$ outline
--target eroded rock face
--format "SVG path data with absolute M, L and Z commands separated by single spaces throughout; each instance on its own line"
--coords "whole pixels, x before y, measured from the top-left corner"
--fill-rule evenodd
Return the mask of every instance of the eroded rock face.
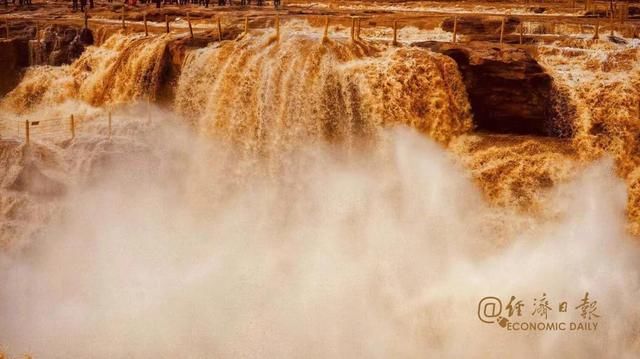
M 31 26 L 25 22 L 11 22 L 9 26 L 9 39 L 3 39 L 7 36 L 6 27 L 3 26 L 0 32 L 3 38 L 0 41 L 0 96 L 5 94 L 18 84 L 22 75 L 23 69 L 30 64 L 29 40 L 35 37 L 35 26 Z
M 21 39 L 0 40 L 0 96 L 4 95 L 18 84 L 21 78 L 22 73 L 22 69 L 29 65 L 29 44 L 28 40 Z
M 463 44 L 441 43 L 428 41 L 413 44 L 451 57 L 457 62 L 465 83 L 473 113 L 476 129 L 490 132 L 563 137 L 573 135 L 565 126 L 558 126 L 557 112 L 558 94 L 554 91 L 552 79 L 537 62 L 524 50 L 506 45 L 500 47 L 495 44 L 484 42 L 472 42 Z
M 56 66 L 71 63 L 82 54 L 87 46 L 93 44 L 93 35 L 89 29 L 82 28 L 65 25 L 52 25 L 38 31 L 35 24 L 27 22 L 15 22 L 11 24 L 10 33 L 11 38 L 0 40 L 0 96 L 4 95 L 13 89 L 19 82 L 26 68 L 35 65 L 49 65 Z
M 461 16 L 457 18 L 457 26 L 456 24 L 457 33 L 463 35 L 499 35 L 502 22 L 501 18 L 492 18 L 484 16 Z M 505 19 L 505 34 L 507 34 L 515 31 L 520 22 L 519 18 L 509 17 Z M 444 31 L 453 32 L 454 18 L 445 18 L 442 23 L 441 26 Z
M 81 55 L 86 47 L 94 43 L 93 35 L 89 29 L 58 25 L 53 25 L 46 28 L 42 36 L 42 40 L 40 46 L 40 57 L 45 64 L 56 66 L 70 63 Z

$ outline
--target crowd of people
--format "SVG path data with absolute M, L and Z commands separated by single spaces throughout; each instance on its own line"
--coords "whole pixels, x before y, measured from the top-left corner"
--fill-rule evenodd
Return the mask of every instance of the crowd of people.
M 135 5 L 139 2 L 142 4 L 147 4 L 155 3 L 157 8 L 159 8 L 163 5 L 178 5 L 180 6 L 190 4 L 200 5 L 208 8 L 210 4 L 210 0 L 124 0 L 124 4 L 131 5 Z M 92 9 L 94 6 L 94 0 L 89 0 L 88 5 L 86 0 L 72 0 L 72 7 L 74 11 L 79 10 L 84 11 L 87 5 Z M 236 5 L 233 0 L 218 0 L 218 6 L 231 6 Z M 239 0 L 239 6 L 251 6 L 251 0 Z M 255 0 L 257 6 L 264 6 L 267 2 L 264 0 Z M 281 0 L 272 0 L 274 7 L 278 8 L 281 4 Z M 19 0 L 21 4 L 26 1 L 31 2 L 31 0 Z M 114 0 L 108 0 L 111 4 Z M 15 2 L 17 0 L 11 0 Z
M 210 0 L 125 0 L 124 3 L 130 5 L 136 5 L 138 1 L 142 4 L 150 4 L 155 3 L 159 9 L 162 5 L 184 5 L 191 4 L 200 5 L 208 8 L 210 4 Z M 94 0 L 72 0 L 72 7 L 74 11 L 80 10 L 84 11 L 87 6 L 91 9 L 94 8 Z M 217 1 L 218 6 L 231 6 L 235 5 L 246 6 L 251 6 L 251 0 L 234 0 L 222 0 Z M 11 0 L 12 5 L 25 6 L 32 5 L 32 0 Z M 258 6 L 262 6 L 266 5 L 266 0 L 255 0 L 255 4 Z M 281 0 L 272 0 L 273 6 L 277 8 L 281 5 Z M 9 5 L 9 0 L 3 0 L 5 7 Z M 108 0 L 109 4 L 115 0 Z
M 84 12 L 87 5 L 87 0 L 80 0 L 80 10 Z M 74 11 L 78 10 L 78 0 L 72 0 L 72 7 Z M 94 0 L 89 0 L 89 8 L 94 8 Z
M 140 3 L 154 2 L 158 8 L 162 6 L 162 4 L 167 5 L 175 4 L 176 5 L 186 5 L 190 3 L 192 4 L 199 5 L 209 8 L 210 0 L 140 0 Z M 218 0 L 218 6 L 232 6 L 238 4 L 231 0 Z M 239 0 L 239 6 L 251 6 L 251 0 Z M 266 4 L 266 0 L 255 0 L 257 6 L 263 6 Z M 282 0 L 273 0 L 273 4 L 276 8 L 280 6 Z M 125 0 L 125 3 L 135 5 L 137 0 Z
M 27 6 L 32 5 L 32 0 L 13 0 L 11 1 L 13 5 L 16 5 L 16 1 L 18 4 L 18 6 Z M 4 0 L 4 6 L 7 7 L 8 7 L 8 0 Z

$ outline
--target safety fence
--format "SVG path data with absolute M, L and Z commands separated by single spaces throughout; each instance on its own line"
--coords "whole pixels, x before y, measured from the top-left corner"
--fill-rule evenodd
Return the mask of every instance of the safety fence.
M 364 40 L 364 30 L 374 30 L 378 28 L 388 28 L 392 34 L 388 39 L 395 45 L 401 40 L 397 32 L 403 27 L 412 26 L 420 28 L 429 24 L 433 27 L 434 22 L 441 24 L 445 21 L 453 22 L 453 27 L 449 30 L 453 42 L 460 41 L 460 23 L 466 21 L 471 17 L 481 16 L 488 19 L 496 19 L 501 23 L 496 34 L 480 33 L 475 35 L 488 35 L 483 40 L 503 43 L 507 37 L 511 37 L 511 43 L 525 43 L 526 38 L 534 38 L 547 36 L 566 37 L 592 35 L 593 39 L 598 39 L 600 34 L 608 32 L 612 35 L 616 34 L 622 37 L 637 37 L 640 32 L 638 28 L 640 22 L 628 19 L 628 13 L 623 12 L 615 13 L 606 9 L 606 17 L 594 17 L 540 16 L 516 14 L 459 13 L 455 14 L 414 14 L 399 16 L 386 16 L 382 17 L 370 16 L 277 14 L 269 15 L 249 15 L 242 17 L 214 16 L 209 22 L 194 24 L 189 13 L 186 14 L 186 21 L 179 22 L 165 14 L 163 28 L 159 31 L 158 23 L 150 24 L 144 15 L 142 22 L 123 20 L 121 26 L 124 32 L 144 32 L 146 36 L 153 32 L 162 32 L 169 34 L 183 34 L 194 38 L 200 32 L 214 33 L 219 41 L 223 41 L 226 32 L 240 27 L 245 34 L 254 29 L 264 29 L 272 26 L 276 31 L 276 38 L 280 38 L 281 22 L 293 20 L 305 20 L 311 23 L 324 22 L 323 38 L 329 38 L 332 34 L 331 29 L 350 27 L 351 40 Z M 518 24 L 515 31 L 509 31 L 504 25 L 515 20 Z M 463 33 L 471 40 L 475 37 L 468 30 Z M 519 37 L 519 41 L 513 41 L 513 35 Z
M 452 42 L 460 41 L 458 36 L 460 21 L 465 21 L 470 17 L 496 18 L 502 21 L 499 31 L 499 38 L 489 38 L 485 40 L 502 42 L 507 35 L 519 35 L 522 44 L 524 37 L 550 35 L 561 36 L 584 35 L 585 31 L 593 34 L 596 39 L 601 32 L 608 31 L 613 35 L 616 31 L 622 36 L 634 37 L 638 35 L 638 21 L 629 17 L 629 2 L 620 2 L 615 8 L 609 4 L 585 0 L 582 6 L 593 16 L 583 16 L 555 14 L 529 14 L 484 12 L 478 11 L 466 12 L 410 11 L 390 12 L 382 15 L 370 14 L 306 14 L 302 12 L 293 13 L 285 10 L 276 10 L 269 13 L 251 12 L 244 16 L 214 12 L 208 21 L 209 14 L 200 11 L 192 15 L 191 11 L 180 13 L 181 8 L 168 10 L 163 14 L 142 12 L 142 20 L 139 13 L 134 17 L 127 15 L 127 6 L 122 6 L 120 20 L 90 18 L 88 7 L 78 20 L 83 22 L 85 27 L 96 26 L 120 27 L 124 32 L 144 32 L 147 36 L 151 33 L 189 34 L 193 39 L 199 32 L 216 32 L 218 40 L 222 40 L 230 27 L 244 27 L 244 32 L 248 32 L 253 28 L 275 27 L 278 36 L 281 21 L 300 19 L 317 22 L 319 18 L 324 18 L 324 37 L 330 36 L 330 25 L 351 26 L 351 40 L 362 40 L 362 28 L 386 27 L 393 30 L 393 37 L 389 39 L 394 43 L 399 42 L 398 29 L 407 26 L 420 26 L 426 23 L 453 21 L 453 27 L 448 30 L 452 33 Z M 519 23 L 516 31 L 508 33 L 504 26 L 507 21 L 515 21 Z M 8 38 L 11 33 L 10 19 L 5 19 L 2 33 Z M 571 8 L 584 8 L 574 0 L 570 0 Z M 149 21 L 147 17 L 153 17 L 156 21 Z M 164 23 L 156 20 L 163 17 Z M 36 29 L 36 39 L 40 36 Z
M 111 111 L 107 111 L 103 113 L 86 116 L 70 115 L 66 117 L 42 119 L 0 120 L 0 140 L 5 139 L 15 140 L 29 144 L 33 141 L 59 143 L 67 140 L 71 140 L 81 136 L 95 136 L 111 138 L 113 134 L 114 121 L 118 121 Z M 136 120 L 150 122 L 151 116 L 147 110 L 147 115 Z M 134 117 L 128 116 L 127 123 L 130 123 Z

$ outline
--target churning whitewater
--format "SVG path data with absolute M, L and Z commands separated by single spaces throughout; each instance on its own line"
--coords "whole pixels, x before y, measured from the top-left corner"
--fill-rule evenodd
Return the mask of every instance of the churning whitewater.
M 634 358 L 638 356 L 640 253 L 634 237 L 637 233 L 636 138 L 631 135 L 637 115 L 637 48 L 620 49 L 615 60 L 594 56 L 602 49 L 585 42 L 585 51 L 567 55 L 560 44 L 541 51 L 540 60 L 577 109 L 569 113 L 576 135 L 569 139 L 502 136 L 473 132 L 473 117 L 459 68 L 450 57 L 415 47 L 357 43 L 288 31 L 276 43 L 272 31 L 255 32 L 234 40 L 185 51 L 178 68 L 168 50 L 176 41 L 169 36 L 112 35 L 68 66 L 34 66 L 0 104 L 0 129 L 9 135 L 0 149 L 0 345 L 10 355 L 28 352 L 37 358 L 310 357 L 510 357 L 537 358 L 546 356 Z M 601 313 L 596 333 L 511 333 L 478 320 L 477 301 L 485 296 L 536 298 L 542 293 L 558 298 L 580 298 L 587 292 L 597 299 Z M 611 85 L 629 90 L 614 118 L 592 101 L 605 91 L 570 74 L 582 66 L 592 66 L 597 75 L 631 69 L 631 75 L 607 78 Z M 61 132 L 33 129 L 30 145 L 21 142 L 23 120 L 64 118 L 74 113 L 74 139 Z M 570 312 L 567 318 L 579 323 L 579 312 Z M 592 132 L 595 121 L 604 132 Z

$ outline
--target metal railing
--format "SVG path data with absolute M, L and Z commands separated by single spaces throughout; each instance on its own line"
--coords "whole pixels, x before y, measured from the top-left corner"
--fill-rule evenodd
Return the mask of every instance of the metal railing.
M 108 111 L 103 115 L 96 117 L 87 117 L 72 115 L 64 118 L 10 120 L 7 119 L 0 121 L 0 139 L 11 139 L 25 142 L 26 144 L 30 144 L 32 140 L 58 142 L 75 139 L 79 135 L 87 134 L 105 136 L 111 138 L 112 134 L 112 112 Z
M 144 32 L 148 36 L 151 31 L 177 34 L 184 33 L 194 38 L 194 30 L 216 31 L 218 40 L 223 40 L 226 25 L 237 27 L 244 25 L 244 31 L 248 32 L 252 23 L 268 21 L 279 30 L 280 20 L 326 18 L 325 23 L 350 23 L 352 32 L 356 33 L 351 39 L 361 39 L 358 32 L 363 26 L 372 27 L 382 26 L 393 28 L 392 43 L 397 44 L 399 40 L 397 34 L 398 29 L 408 25 L 417 25 L 438 20 L 454 19 L 453 34 L 454 42 L 458 40 L 458 20 L 473 16 L 482 16 L 486 18 L 502 18 L 503 24 L 505 18 L 515 19 L 521 23 L 551 24 L 553 29 L 557 24 L 582 28 L 586 25 L 596 34 L 600 30 L 620 31 L 636 35 L 639 22 L 628 17 L 629 11 L 628 3 L 622 3 L 612 10 L 608 3 L 597 3 L 590 0 L 585 0 L 584 7 L 592 11 L 600 11 L 607 17 L 590 17 L 556 14 L 521 14 L 478 12 L 457 12 L 401 11 L 378 15 L 365 14 L 353 15 L 337 13 L 291 13 L 281 10 L 272 11 L 272 14 L 251 14 L 237 16 L 225 15 L 214 12 L 210 22 L 199 23 L 197 27 L 192 23 L 192 13 L 187 10 L 182 16 L 186 16 L 186 25 L 176 23 L 167 13 L 163 14 L 165 24 L 156 22 L 149 23 L 147 11 L 142 12 L 142 21 L 134 21 L 127 18 L 126 6 L 123 6 L 119 20 L 107 19 L 91 19 L 88 10 L 77 17 L 55 21 L 81 23 L 86 27 L 97 25 L 120 28 L 126 31 Z M 9 19 L 5 18 L 1 31 L 5 37 L 9 38 L 11 33 Z M 521 25 L 518 31 L 519 37 L 539 35 L 529 32 Z M 507 35 L 503 25 L 500 30 L 501 40 Z M 578 9 L 576 1 L 570 0 L 571 8 Z M 563 34 L 554 31 L 553 35 L 571 36 L 572 32 Z M 325 37 L 329 36 L 327 24 L 325 24 Z M 197 14 L 202 20 L 203 12 Z M 36 30 L 36 37 L 40 36 Z

